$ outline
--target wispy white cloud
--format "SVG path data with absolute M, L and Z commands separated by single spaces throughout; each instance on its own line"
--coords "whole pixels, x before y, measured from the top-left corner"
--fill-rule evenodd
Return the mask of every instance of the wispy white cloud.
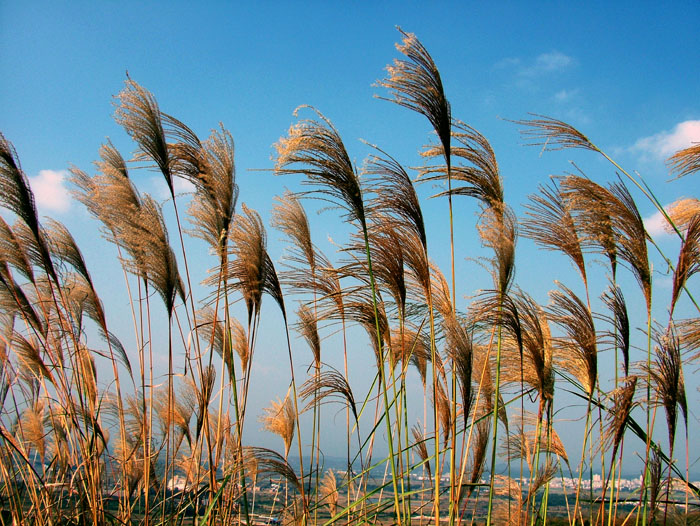
M 36 204 L 39 209 L 40 213 L 45 212 L 65 213 L 70 209 L 71 203 L 70 194 L 63 184 L 68 173 L 64 170 L 55 171 L 53 170 L 40 170 L 37 176 L 33 177 L 29 177 L 30 186 L 34 194 Z
M 563 70 L 574 64 L 574 59 L 559 51 L 554 50 L 550 52 L 541 54 L 533 59 L 524 60 L 516 57 L 510 57 L 502 59 L 492 66 L 496 69 L 514 70 L 517 76 L 528 79 L 540 76 L 544 74 L 551 73 Z
M 165 180 L 162 176 L 154 176 L 149 179 L 153 189 L 152 191 L 154 196 L 161 200 L 165 200 L 171 197 L 170 191 Z M 176 194 L 194 193 L 196 189 L 192 183 L 179 177 L 175 177 L 173 180 L 173 185 Z
M 573 59 L 565 54 L 555 50 L 551 52 L 541 54 L 535 59 L 534 63 L 530 67 L 525 69 L 522 73 L 529 75 L 538 75 L 542 73 L 557 71 L 564 69 L 573 64 Z
M 655 213 L 643 219 L 644 225 L 648 233 L 653 237 L 668 235 L 670 226 L 666 219 L 660 211 L 656 211 Z
M 689 147 L 694 143 L 700 142 L 700 120 L 688 120 L 677 124 L 671 131 L 663 131 L 654 135 L 638 139 L 630 149 L 633 152 L 640 154 L 648 159 L 666 159 L 678 150 Z
M 563 89 L 554 94 L 554 98 L 556 102 L 563 103 L 568 102 L 575 98 L 580 90 L 576 89 L 571 90 Z
M 189 181 L 180 177 L 175 177 L 173 183 L 176 194 L 185 193 L 193 193 L 196 189 L 194 185 Z

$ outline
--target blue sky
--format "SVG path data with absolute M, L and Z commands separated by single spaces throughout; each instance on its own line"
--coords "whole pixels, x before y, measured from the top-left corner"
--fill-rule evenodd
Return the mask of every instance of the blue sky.
M 573 159 L 597 182 L 611 181 L 615 172 L 601 158 L 569 151 L 540 155 L 537 149 L 524 147 L 516 126 L 506 119 L 526 119 L 528 112 L 550 115 L 572 123 L 629 170 L 638 170 L 665 204 L 681 196 L 698 196 L 697 176 L 670 183 L 663 159 L 678 149 L 700 140 L 700 70 L 697 59 L 700 3 L 678 1 L 669 6 L 656 2 L 539 2 L 474 3 L 470 2 L 258 2 L 252 3 L 134 2 L 0 2 L 0 129 L 14 145 L 37 195 L 40 212 L 66 222 L 80 243 L 116 327 L 127 308 L 114 253 L 98 235 L 97 226 L 65 192 L 65 170 L 72 164 L 89 171 L 100 146 L 108 136 L 127 158 L 135 146 L 113 120 L 113 96 L 121 90 L 127 74 L 154 93 L 162 109 L 184 121 L 204 138 L 221 121 L 235 136 L 240 201 L 259 211 L 267 223 L 274 196 L 299 188 L 297 180 L 276 178 L 269 172 L 274 144 L 294 121 L 293 110 L 302 103 L 315 106 L 334 122 L 358 168 L 370 151 L 359 138 L 379 145 L 407 166 L 421 166 L 420 147 L 433 139 L 426 119 L 373 96 L 387 94 L 372 84 L 385 75 L 384 67 L 398 56 L 393 44 L 401 39 L 395 25 L 416 34 L 438 63 L 454 116 L 477 128 L 491 141 L 499 161 L 509 203 L 520 213 L 523 202 L 551 175 L 573 170 L 568 161 Z M 528 240 L 520 241 L 516 282 L 545 304 L 554 278 L 576 287 L 576 277 L 566 259 L 536 251 Z M 470 259 L 484 256 L 474 229 L 476 206 L 463 200 L 456 215 L 459 302 L 465 307 L 471 294 L 490 285 L 487 275 Z M 446 270 L 449 254 L 444 203 L 427 199 L 436 188 L 421 186 L 433 258 Z M 267 374 L 280 389 L 260 394 L 254 401 L 260 407 L 271 397 L 284 395 L 289 372 L 274 359 L 283 342 L 267 336 L 261 340 L 259 372 Z M 334 210 L 311 215 L 314 239 L 329 254 L 348 236 Z M 135 171 L 133 177 L 140 189 L 164 200 L 164 184 L 155 172 Z M 201 279 L 213 261 L 205 256 L 203 247 L 192 241 Z M 284 251 L 277 232 L 269 231 L 271 256 L 278 262 Z M 660 298 L 668 296 L 668 279 L 660 262 L 656 264 Z M 660 233 L 659 241 L 675 260 L 677 243 Z M 644 217 L 653 217 L 654 208 L 640 197 L 638 203 Z M 642 298 L 630 280 L 627 294 L 635 304 Z M 591 266 L 602 288 L 605 270 L 594 262 Z M 270 329 L 281 321 L 271 309 L 265 312 Z M 358 347 L 358 369 L 371 351 Z M 688 399 L 696 403 L 699 396 L 691 380 Z

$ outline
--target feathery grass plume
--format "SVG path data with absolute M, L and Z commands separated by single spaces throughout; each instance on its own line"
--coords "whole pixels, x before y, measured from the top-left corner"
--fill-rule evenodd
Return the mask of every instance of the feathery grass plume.
M 123 473 L 127 487 L 123 488 L 130 500 L 143 479 L 144 471 L 143 452 L 138 443 L 133 437 L 127 437 L 127 441 L 123 446 L 119 440 L 115 446 L 113 453 L 113 457 L 121 473 Z
M 459 164 L 451 167 L 451 179 L 460 185 L 437 195 L 462 195 L 477 198 L 484 208 L 499 207 L 504 203 L 504 190 L 495 154 L 489 142 L 482 134 L 472 127 L 455 119 L 452 124 L 453 128 L 452 137 L 458 142 L 460 146 L 453 146 L 451 151 L 452 155 L 466 162 L 466 165 Z M 419 177 L 422 180 L 444 180 L 447 176 L 446 166 L 430 166 L 423 169 Z M 442 155 L 442 151 L 435 147 L 428 147 L 420 153 L 423 157 L 432 158 Z
M 231 346 L 238 356 L 241 362 L 241 367 L 242 371 L 247 371 L 249 359 L 250 361 L 251 351 L 244 326 L 235 318 L 229 318 Z
M 506 502 L 502 502 L 495 506 L 493 515 L 494 523 L 510 526 L 526 526 L 528 522 L 525 514 L 525 510 L 523 498 L 523 490 L 520 484 L 514 479 L 510 477 L 502 475 L 494 475 L 494 494 L 506 497 Z
M 470 467 L 468 468 L 469 474 L 469 485 L 465 496 L 469 497 L 473 493 L 475 486 L 480 480 L 486 464 L 488 448 L 490 444 L 489 438 L 491 426 L 491 421 L 488 417 L 478 421 L 476 429 L 476 433 L 474 441 L 472 442 Z
M 5 138 L 4 134 L 0 133 L 0 205 L 17 215 L 30 231 L 33 243 L 38 252 L 37 256 L 41 266 L 55 283 L 59 282 L 52 262 L 45 237 L 40 226 L 35 205 L 34 196 L 31 190 L 26 176 L 22 170 L 15 150 L 11 143 Z M 25 249 L 29 250 L 25 243 Z
M 360 182 L 338 132 L 328 119 L 315 108 L 311 108 L 320 120 L 309 119 L 301 121 L 289 128 L 288 137 L 283 137 L 276 143 L 277 157 L 275 161 L 275 173 L 280 174 L 301 174 L 306 176 L 304 183 L 314 187 L 314 193 L 320 194 L 322 198 L 338 204 L 346 210 L 348 219 L 365 223 L 365 213 Z M 294 111 L 296 117 L 300 108 Z
M 321 501 L 327 505 L 329 509 L 330 517 L 335 517 L 339 500 L 339 495 L 337 489 L 337 485 L 335 473 L 331 470 L 328 470 L 322 480 L 319 489 L 319 494 Z
M 451 404 L 445 388 L 442 382 L 438 381 L 436 385 L 436 389 L 433 393 L 433 404 L 437 411 L 439 424 L 442 429 L 444 447 L 446 447 L 448 443 L 450 435 L 452 418 Z
M 44 463 L 47 443 L 47 432 L 45 428 L 45 415 L 46 409 L 44 401 L 41 398 L 23 411 L 20 424 L 18 421 L 15 436 L 20 439 L 20 443 L 24 445 L 24 448 L 27 453 L 33 448 L 40 457 L 42 464 Z
M 607 291 L 601 297 L 604 303 L 612 313 L 611 317 L 604 317 L 614 326 L 614 331 L 605 333 L 613 342 L 614 347 L 622 352 L 625 374 L 629 374 L 630 325 L 629 317 L 625 300 L 621 289 L 615 285 L 610 285 Z
M 307 411 L 317 403 L 323 404 L 338 400 L 343 404 L 349 407 L 357 423 L 359 419 L 356 403 L 351 387 L 343 375 L 331 367 L 330 370 L 324 370 L 318 375 L 313 376 L 306 380 L 299 391 L 299 396 L 304 400 L 308 400 L 307 405 L 301 410 L 303 412 Z
M 610 193 L 616 198 L 607 205 L 614 208 L 614 225 L 617 235 L 617 244 L 620 257 L 628 263 L 645 297 L 648 313 L 651 309 L 651 274 L 646 243 L 648 237 L 642 217 L 638 210 L 634 200 L 621 179 L 610 185 Z
M 657 511 L 659 502 L 659 498 L 662 482 L 662 470 L 661 457 L 655 449 L 653 449 L 650 454 L 648 470 L 649 473 L 648 478 L 649 506 L 648 524 L 653 524 L 655 515 Z
M 280 285 L 274 267 L 266 249 L 266 235 L 262 221 L 258 213 L 242 204 L 243 215 L 236 216 L 231 236 L 233 243 L 230 250 L 234 258 L 228 262 L 227 275 L 230 280 L 229 286 L 235 290 L 240 290 L 247 307 L 249 325 L 254 317 L 259 313 L 263 294 L 267 293 L 273 297 L 278 304 L 285 318 L 286 314 Z
M 700 271 L 700 213 L 696 213 L 690 220 L 687 226 L 684 238 L 681 244 L 678 260 L 673 277 L 673 283 L 672 296 L 670 308 L 670 315 L 672 316 L 678 299 L 685 284 L 690 277 Z
M 610 205 L 613 200 L 609 191 L 585 177 L 569 175 L 559 179 L 560 194 L 574 219 L 575 229 L 579 234 L 581 244 L 585 247 L 598 245 L 610 262 L 613 279 L 616 275 L 617 261 L 617 250 L 616 235 L 613 226 L 614 220 Z
M 493 270 L 494 287 L 502 294 L 507 292 L 514 278 L 515 266 L 515 246 L 517 235 L 517 220 L 513 211 L 506 204 L 489 208 L 484 211 L 478 229 L 483 245 L 494 249 Z
M 514 121 L 515 123 L 524 127 L 520 133 L 527 142 L 528 145 L 538 146 L 542 146 L 544 151 L 551 151 L 572 148 L 577 148 L 594 151 L 600 150 L 583 134 L 572 126 L 562 121 L 542 115 L 534 114 L 530 114 L 535 118 L 527 120 L 522 120 Z
M 368 233 L 372 263 L 373 273 L 379 288 L 387 291 L 394 301 L 399 311 L 400 318 L 405 317 L 405 311 L 407 288 L 406 278 L 404 270 L 404 255 L 406 251 L 402 238 L 397 231 L 385 223 L 381 217 L 373 217 Z M 366 265 L 359 259 L 341 269 L 344 274 L 357 277 L 368 274 Z M 351 248 L 364 255 L 365 249 L 363 239 Z
M 606 423 L 605 428 L 606 432 L 601 443 L 601 448 L 606 449 L 612 447 L 612 454 L 611 458 L 615 458 L 619 446 L 621 442 L 631 413 L 636 404 L 634 398 L 637 381 L 637 376 L 628 376 L 622 385 L 609 394 L 612 401 L 612 405 L 606 414 Z
M 129 376 L 133 379 L 133 374 L 131 364 L 124 346 L 117 336 L 108 330 L 107 334 L 101 334 L 102 338 L 110 345 L 112 351 L 121 364 L 127 369 Z
M 437 265 L 430 263 L 429 271 L 431 292 L 434 307 L 443 318 L 449 317 L 452 311 L 452 304 L 449 286 L 442 272 Z M 419 273 L 414 272 L 417 278 Z
M 527 218 L 521 223 L 523 235 L 548 250 L 559 250 L 569 257 L 579 271 L 585 286 L 587 286 L 587 280 L 585 264 L 579 236 L 567 202 L 563 198 L 557 186 L 539 186 L 539 194 L 529 195 L 529 203 L 525 204 Z
M 473 341 L 473 370 L 472 374 L 474 379 L 479 379 L 479 383 L 482 394 L 482 404 L 485 412 L 484 415 L 488 414 L 492 414 L 495 406 L 495 392 L 494 379 L 491 373 L 495 371 L 494 361 L 491 357 L 488 345 L 481 345 Z M 508 429 L 508 418 L 504 403 L 499 393 L 498 413 L 498 417 L 506 429 Z
M 539 489 L 543 487 L 551 481 L 559 470 L 559 463 L 548 458 L 544 466 L 538 469 L 536 476 L 530 481 L 530 487 L 528 491 L 529 495 L 535 495 Z
M 411 230 L 404 230 L 400 232 L 399 240 L 401 247 L 406 273 L 406 280 L 407 289 L 419 304 L 428 306 L 432 303 L 433 307 L 437 308 L 439 313 L 444 316 L 449 316 L 452 311 L 449 288 L 441 289 L 438 293 L 442 295 L 436 299 L 433 287 L 438 285 L 447 287 L 444 276 L 440 275 L 436 277 L 437 283 L 432 283 L 432 275 L 440 270 L 432 264 L 428 258 L 426 248 L 421 244 L 419 234 Z
M 271 401 L 271 405 L 264 409 L 265 414 L 260 417 L 260 421 L 263 423 L 264 429 L 278 435 L 283 439 L 285 450 L 285 458 L 287 458 L 294 435 L 296 419 L 293 402 L 287 394 L 284 400 Z
M 89 403 L 87 407 L 97 409 L 97 398 L 98 394 L 97 383 L 97 371 L 94 359 L 91 355 L 87 347 L 79 343 L 76 351 L 77 365 L 78 369 L 74 378 L 76 382 L 80 384 L 80 391 L 82 395 Z
M 257 466 L 257 472 L 258 476 L 265 475 L 273 475 L 280 476 L 289 482 L 297 491 L 301 493 L 303 481 L 299 479 L 295 471 L 289 464 L 284 457 L 273 451 L 262 447 L 243 447 L 243 466 L 248 465 L 248 463 L 254 460 Z
M 696 143 L 689 147 L 678 151 L 669 158 L 666 162 L 669 167 L 669 171 L 676 179 L 693 173 L 700 170 L 700 143 Z
M 530 296 L 519 290 L 516 294 L 507 296 L 501 315 L 503 325 L 508 331 L 506 350 L 503 357 L 503 369 L 504 379 L 508 382 L 525 382 L 535 389 L 540 399 L 539 411 L 544 414 L 547 405 L 553 401 L 555 382 L 553 363 L 553 348 L 551 335 L 547 317 L 541 306 Z
M 656 357 L 649 373 L 653 388 L 666 412 L 670 452 L 670 458 L 672 458 L 678 417 L 678 407 L 681 411 L 686 429 L 687 425 L 688 409 L 682 367 L 679 338 L 673 325 L 669 326 L 662 334 L 659 330 L 654 330 L 653 337 L 656 344 Z
M 213 131 L 199 150 L 204 170 L 199 170 L 189 176 L 186 171 L 182 174 L 195 185 L 196 191 L 189 208 L 189 217 L 194 226 L 193 235 L 206 241 L 223 262 L 225 258 L 231 227 L 235 214 L 239 190 L 236 180 L 233 137 L 221 124 L 221 129 Z
M 72 235 L 64 225 L 58 221 L 49 218 L 46 233 L 52 254 L 59 260 L 73 267 L 84 279 L 91 288 L 93 284 L 89 273 L 84 259 L 82 253 L 78 247 L 76 242 Z
M 71 181 L 77 187 L 72 194 L 85 206 L 87 210 L 103 224 L 102 232 L 106 239 L 125 251 L 132 260 L 128 265 L 131 271 L 143 279 L 146 278 L 145 254 L 140 243 L 136 243 L 139 239 L 138 231 L 142 228 L 140 219 L 143 201 L 138 191 L 128 177 L 124 160 L 116 149 L 109 143 L 100 148 L 101 161 L 95 162 L 101 174 L 92 178 L 77 168 L 71 168 Z M 137 235 L 128 235 L 135 231 Z
M 204 425 L 208 424 L 205 420 L 208 413 L 207 408 L 210 402 L 214 390 L 216 377 L 216 369 L 212 366 L 207 366 L 201 372 L 200 385 L 199 389 L 193 384 L 196 400 L 195 414 L 196 418 L 196 437 L 199 438 Z
M 414 445 L 417 454 L 427 471 L 428 475 L 428 480 L 432 480 L 432 474 L 429 460 L 430 456 L 428 452 L 426 441 L 430 438 L 425 437 L 422 429 L 419 424 L 415 424 L 411 429 L 411 432 L 415 441 Z
M 409 361 L 416 369 L 420 377 L 424 389 L 426 388 L 428 364 L 431 362 L 431 349 L 429 336 L 424 331 L 416 332 L 411 329 L 404 328 L 404 341 L 410 341 L 411 354 Z
M 24 247 L 25 253 L 30 263 L 37 268 L 42 269 L 47 276 L 51 275 L 44 258 L 43 251 L 47 250 L 50 258 L 50 249 L 46 231 L 41 224 L 39 227 L 39 234 L 42 241 L 37 241 L 36 235 L 22 219 L 18 219 L 12 226 L 13 231 L 18 242 Z M 44 279 L 47 292 L 50 298 L 51 289 Z M 35 276 L 34 282 L 35 284 L 44 278 Z M 57 280 L 59 278 L 56 270 L 54 272 Z M 53 262 L 50 263 L 53 269 Z
M 700 318 L 691 318 L 689 319 L 675 321 L 675 324 L 679 339 L 682 345 L 682 347 L 693 353 L 688 358 L 695 361 L 700 360 Z
M 24 291 L 14 280 L 6 264 L 0 263 L 0 311 L 11 315 L 15 315 L 25 320 L 40 334 L 44 334 L 45 330 L 44 326 L 33 306 Z
M 430 122 L 440 141 L 446 162 L 449 167 L 451 151 L 451 115 L 450 104 L 445 96 L 442 82 L 438 69 L 429 53 L 413 34 L 404 32 L 401 28 L 397 28 L 404 38 L 402 43 L 396 45 L 398 51 L 406 56 L 408 60 L 395 59 L 392 67 L 387 65 L 388 78 L 378 81 L 378 85 L 389 90 L 392 96 L 389 100 L 425 116 Z
M 471 337 L 467 331 L 454 315 L 443 320 L 443 328 L 446 340 L 446 350 L 447 354 L 453 361 L 459 383 L 460 388 L 463 417 L 463 430 L 466 431 L 473 402 L 472 376 L 473 364 L 473 351 Z
M 369 183 L 372 190 L 376 195 L 369 206 L 373 213 L 382 218 L 382 221 L 388 220 L 395 229 L 408 229 L 416 233 L 425 251 L 427 246 L 427 240 L 425 231 L 424 220 L 418 197 L 410 178 L 398 161 L 376 146 L 372 146 L 378 151 L 380 155 L 373 155 L 366 160 L 363 173 L 370 176 Z
M 225 335 L 224 323 L 212 308 L 208 307 L 198 311 L 198 321 L 199 325 L 197 333 L 199 337 L 208 342 L 212 342 L 213 349 L 218 355 L 222 357 L 228 372 L 228 377 L 232 382 L 234 378 L 234 369 L 232 342 L 236 339 L 233 334 Z M 227 337 L 231 339 L 227 345 L 226 341 Z M 247 348 L 247 338 L 244 346 Z M 240 323 L 236 322 L 241 329 Z
M 356 322 L 364 329 L 368 336 L 373 348 L 378 367 L 382 367 L 383 357 L 383 347 L 388 339 L 390 342 L 389 325 L 383 301 L 378 296 L 375 309 L 371 295 L 366 289 L 360 289 L 353 292 L 346 300 L 344 305 L 346 318 Z
M 50 463 L 57 479 L 65 477 L 71 467 L 71 462 L 67 431 L 60 421 L 54 418 L 48 418 L 46 423 L 51 426 L 50 437 L 51 439 L 48 445 L 48 454 L 52 459 Z
M 393 354 L 392 358 L 395 364 L 408 358 L 410 364 L 414 365 L 418 371 L 424 386 L 426 381 L 427 365 L 430 361 L 430 341 L 424 331 L 417 332 L 411 327 L 404 326 L 403 331 L 395 330 L 391 331 L 391 342 L 390 346 Z
M 316 266 L 316 255 L 317 251 L 311 239 L 310 229 L 307 215 L 298 197 L 291 192 L 285 191 L 284 196 L 275 198 L 278 204 L 272 209 L 272 226 L 282 231 L 293 242 L 288 258 L 298 265 L 307 266 L 314 274 Z
M 669 216 L 678 229 L 683 230 L 687 230 L 689 224 L 691 219 L 698 214 L 700 214 L 700 200 L 695 198 L 682 198 L 677 200 L 667 207 L 667 211 Z M 670 233 L 674 232 L 673 228 L 667 221 L 664 225 L 665 230 Z
M 309 346 L 313 355 L 314 365 L 318 368 L 320 368 L 321 362 L 321 349 L 320 340 L 317 328 L 317 320 L 312 310 L 303 304 L 302 303 L 297 311 L 298 321 L 296 325 L 297 329 Z
M 161 296 L 166 306 L 167 312 L 171 317 L 177 295 L 185 302 L 185 293 L 183 284 L 178 270 L 177 261 L 169 242 L 166 226 L 159 205 L 149 196 L 145 196 L 140 211 L 139 228 L 128 233 L 129 236 L 136 236 L 129 242 L 140 246 L 145 257 L 143 262 L 148 280 Z
M 175 396 L 171 397 L 167 390 L 158 390 L 153 400 L 153 409 L 160 422 L 161 432 L 163 436 L 167 436 L 170 429 L 176 430 L 178 434 L 175 440 L 175 449 L 170 453 L 171 458 L 175 458 L 181 442 L 185 437 L 190 448 L 193 442 L 189 425 L 191 417 L 195 412 L 195 405 L 192 396 Z M 181 389 L 188 393 L 189 385 L 185 384 Z
M 123 394 L 122 407 L 126 435 L 135 448 L 142 446 L 143 442 L 143 432 L 148 427 L 143 424 L 147 415 L 143 412 L 144 402 L 144 398 L 141 391 L 137 391 L 133 394 Z M 118 421 L 120 408 L 115 394 L 108 394 L 104 398 L 101 408 L 102 414 L 106 415 L 116 422 Z
M 153 95 L 134 81 L 127 79 L 125 83 L 125 87 L 116 97 L 115 119 L 118 124 L 124 127 L 127 132 L 138 145 L 141 151 L 141 155 L 153 160 L 164 176 L 171 194 L 174 194 L 172 168 L 174 160 L 169 149 L 163 126 L 160 109 Z
M 1 216 L 0 218 L 0 252 L 2 260 L 17 270 L 30 282 L 34 283 L 34 274 L 31 261 L 29 259 L 20 241 L 15 235 L 11 227 L 5 221 Z
M 12 349 L 19 358 L 21 366 L 33 375 L 37 379 L 41 377 L 45 378 L 52 383 L 54 383 L 53 377 L 46 365 L 41 355 L 40 344 L 36 338 L 32 337 L 28 339 L 19 333 L 15 332 L 12 337 L 11 344 Z
M 526 412 L 515 424 L 515 428 L 505 439 L 502 448 L 506 454 L 514 458 L 523 458 L 527 462 L 530 472 L 533 473 L 540 468 L 535 465 L 537 451 L 555 454 L 568 464 L 568 458 L 566 450 L 560 437 L 550 422 L 538 422 L 538 416 L 533 413 Z M 538 436 L 537 429 L 538 425 L 542 427 Z
M 174 197 L 173 177 L 181 170 L 181 160 L 177 154 L 183 148 L 175 148 L 167 142 L 169 138 L 184 145 L 188 145 L 195 150 L 199 149 L 200 143 L 195 134 L 186 126 L 175 118 L 161 112 L 154 96 L 147 90 L 134 81 L 128 78 L 125 82 L 125 87 L 116 97 L 115 121 L 122 126 L 138 145 L 140 150 L 136 156 L 137 160 L 148 160 L 154 162 L 164 177 L 172 197 Z
M 597 378 L 597 349 L 595 328 L 590 312 L 584 303 L 569 289 L 561 283 L 557 283 L 559 290 L 554 290 L 549 293 L 553 303 L 550 307 L 550 316 L 553 322 L 563 329 L 567 337 L 553 339 L 559 351 L 559 362 L 562 368 L 568 371 L 581 382 L 583 389 L 589 397 L 593 396 Z

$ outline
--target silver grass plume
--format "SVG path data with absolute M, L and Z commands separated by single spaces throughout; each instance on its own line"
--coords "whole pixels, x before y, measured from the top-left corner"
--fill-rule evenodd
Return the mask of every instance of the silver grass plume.
M 665 410 L 666 414 L 670 449 L 672 458 L 678 415 L 678 408 L 680 408 L 687 433 L 688 410 L 680 349 L 680 340 L 672 324 L 666 329 L 663 333 L 655 329 L 653 336 L 656 343 L 656 357 L 649 373 L 652 386 Z
M 523 235 L 548 250 L 558 250 L 568 256 L 577 268 L 586 287 L 587 281 L 585 264 L 581 244 L 581 240 L 576 230 L 576 226 L 567 202 L 562 196 L 558 188 L 554 186 L 539 186 L 539 194 L 529 195 L 529 202 L 525 205 L 527 218 L 521 223 Z
M 379 81 L 378 85 L 389 90 L 392 97 L 387 99 L 416 112 L 420 113 L 428 119 L 437 135 L 441 144 L 444 157 L 449 169 L 451 152 L 451 114 L 450 105 L 445 95 L 441 78 L 438 69 L 429 53 L 414 34 L 404 32 L 401 28 L 397 28 L 403 36 L 402 43 L 396 45 L 398 51 L 406 56 L 407 60 L 395 59 L 393 65 L 387 66 L 388 78 Z
M 696 172 L 700 170 L 700 143 L 696 143 L 691 146 L 681 150 L 672 155 L 666 162 L 669 167 L 670 172 L 676 179 Z
M 391 224 L 396 231 L 406 229 L 415 233 L 423 247 L 423 251 L 427 250 L 427 239 L 425 231 L 424 219 L 417 194 L 408 174 L 398 161 L 379 148 L 375 146 L 373 148 L 379 153 L 370 157 L 366 160 L 363 173 L 369 176 L 369 186 L 376 196 L 370 203 L 369 207 L 374 215 L 381 218 L 381 222 Z
M 214 130 L 199 150 L 201 164 L 195 173 L 189 174 L 186 170 L 182 175 L 195 185 L 196 191 L 189 209 L 190 220 L 194 226 L 193 235 L 206 241 L 219 257 L 221 261 L 225 260 L 227 247 L 239 193 L 236 177 L 234 158 L 234 145 L 232 135 L 222 125 L 220 130 Z
M 595 151 L 600 151 L 585 135 L 572 126 L 562 121 L 542 115 L 532 114 L 534 118 L 526 120 L 513 121 L 525 128 L 520 131 L 528 145 L 538 146 L 542 146 L 543 150 L 549 151 L 573 148 Z
M 181 163 L 177 154 L 178 149 L 173 147 L 173 143 L 187 144 L 193 148 L 197 148 L 201 145 L 195 134 L 186 126 L 176 119 L 161 112 L 154 96 L 147 90 L 131 79 L 126 79 L 125 88 L 117 95 L 116 100 L 115 120 L 121 125 L 138 145 L 139 149 L 136 160 L 146 160 L 154 163 L 164 177 L 172 197 L 175 196 L 173 178 L 178 173 Z
M 299 479 L 294 470 L 282 456 L 271 450 L 259 447 L 243 447 L 243 465 L 246 465 L 253 460 L 256 462 L 258 476 L 263 475 L 273 475 L 280 476 L 289 482 L 298 492 L 302 492 L 302 485 L 303 481 Z
M 614 331 L 608 333 L 608 335 L 613 342 L 614 346 L 622 352 L 625 375 L 629 374 L 630 327 L 630 322 L 626 304 L 622 291 L 617 285 L 611 285 L 608 289 L 602 296 L 602 300 L 611 312 L 612 316 L 603 318 L 608 320 L 614 326 Z
M 15 150 L 11 143 L 0 132 L 0 205 L 17 215 L 31 232 L 41 265 L 55 284 L 59 282 L 52 262 L 45 237 L 40 226 L 35 205 L 34 196 L 31 190 L 26 176 L 22 170 Z
M 232 244 L 230 250 L 234 258 L 227 263 L 227 276 L 231 281 L 227 286 L 240 291 L 246 304 L 248 312 L 248 325 L 259 312 L 263 294 L 266 293 L 272 296 L 282 311 L 283 316 L 286 321 L 286 313 L 280 283 L 266 247 L 266 235 L 263 224 L 258 213 L 242 204 L 243 215 L 236 216 L 231 236 Z
M 9 265 L 20 272 L 29 282 L 34 283 L 34 274 L 31 262 L 21 242 L 17 237 L 12 229 L 1 216 L 0 218 L 0 253 L 3 260 Z
M 146 195 L 142 201 L 142 205 L 139 211 L 138 224 L 129 226 L 125 234 L 126 243 L 136 247 L 143 256 L 143 268 L 133 267 L 135 274 L 144 271 L 147 279 L 160 295 L 164 302 L 169 316 L 171 317 L 177 295 L 185 302 L 185 291 L 178 269 L 176 258 L 168 239 L 167 229 L 163 218 L 161 208 L 150 196 Z
M 330 515 L 332 518 L 336 515 L 339 499 L 339 495 L 337 489 L 337 485 L 335 473 L 331 470 L 328 470 L 321 481 L 319 491 L 319 496 L 322 502 L 328 506 Z
M 302 303 L 297 310 L 298 322 L 296 325 L 298 331 L 307 343 L 312 352 L 313 358 L 313 364 L 316 369 L 320 369 L 321 363 L 321 348 L 317 325 L 317 321 L 313 311 Z
M 613 215 L 609 207 L 612 200 L 609 191 L 599 185 L 584 177 L 570 175 L 560 179 L 559 191 L 568 209 L 574 220 L 575 229 L 579 234 L 581 244 L 585 247 L 598 246 L 609 261 L 613 278 L 616 276 L 618 250 Z
M 289 129 L 287 137 L 283 137 L 276 143 L 277 157 L 275 161 L 275 173 L 280 174 L 300 174 L 306 177 L 304 184 L 314 187 L 314 193 L 320 194 L 320 199 L 327 200 L 344 208 L 350 220 L 358 220 L 363 226 L 366 220 L 360 182 L 337 130 L 324 115 L 312 108 L 319 120 L 302 120 Z
M 679 253 L 678 261 L 673 276 L 673 285 L 670 312 L 672 317 L 678 299 L 688 279 L 692 276 L 700 271 L 700 211 L 692 217 L 688 223 Z
M 622 440 L 631 412 L 635 406 L 634 397 L 637 381 L 637 376 L 628 376 L 622 385 L 616 389 L 611 394 L 612 406 L 606 414 L 605 434 L 601 445 L 606 449 L 612 446 L 612 454 L 611 458 L 615 458 L 619 446 Z
M 264 409 L 264 414 L 260 419 L 264 426 L 264 429 L 280 436 L 284 443 L 285 452 L 284 457 L 287 458 L 294 435 L 296 419 L 294 405 L 291 399 L 288 395 L 283 401 L 271 401 L 270 406 Z
M 427 439 L 424 435 L 422 429 L 418 423 L 411 428 L 411 432 L 415 441 L 414 446 L 416 448 L 418 456 L 423 464 L 424 464 L 428 474 L 428 479 L 432 481 L 432 476 L 429 458 L 430 458 L 426 443 Z
M 317 265 L 316 260 L 317 250 L 311 239 L 310 228 L 307 215 L 298 197 L 287 190 L 282 197 L 276 197 L 277 204 L 272 211 L 272 226 L 283 232 L 292 242 L 287 258 L 299 266 L 307 267 L 315 275 Z
M 504 191 L 499 169 L 495 154 L 489 142 L 482 134 L 472 127 L 456 119 L 452 124 L 453 128 L 452 137 L 458 144 L 452 147 L 451 154 L 463 163 L 451 166 L 452 190 L 443 192 L 437 195 L 462 195 L 476 198 L 484 208 L 501 207 L 504 202 Z M 446 166 L 427 166 L 421 171 L 420 180 L 435 181 L 445 180 L 447 176 Z M 432 147 L 427 147 L 420 155 L 429 159 L 442 155 L 440 148 Z
M 328 370 L 324 370 L 318 375 L 311 376 L 300 388 L 299 395 L 302 400 L 308 401 L 302 412 L 308 411 L 317 404 L 326 404 L 334 401 L 338 401 L 349 408 L 357 424 L 359 417 L 355 399 L 351 387 L 343 375 L 335 369 L 331 368 Z
M 587 307 L 572 291 L 562 284 L 558 283 L 559 289 L 550 292 L 552 303 L 550 309 L 552 321 L 558 325 L 566 334 L 566 338 L 556 338 L 555 341 L 559 351 L 559 361 L 561 366 L 575 376 L 581 383 L 585 392 L 592 398 L 598 377 L 597 364 L 597 349 L 595 328 L 591 314 Z

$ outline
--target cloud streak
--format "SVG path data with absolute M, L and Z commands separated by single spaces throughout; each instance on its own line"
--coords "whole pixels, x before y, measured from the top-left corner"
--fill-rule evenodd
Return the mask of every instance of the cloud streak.
M 574 59 L 556 49 L 550 52 L 541 54 L 532 60 L 524 61 L 522 59 L 511 57 L 502 59 L 494 65 L 494 69 L 506 69 L 515 70 L 516 75 L 520 77 L 529 79 L 541 76 L 545 74 L 561 71 L 566 69 L 574 64 Z
M 46 212 L 65 213 L 70 209 L 71 205 L 70 194 L 63 184 L 68 173 L 64 170 L 40 170 L 37 176 L 33 177 L 29 177 L 29 182 L 34 195 L 36 204 L 41 212 Z
M 700 142 L 700 120 L 688 120 L 677 124 L 672 131 L 663 131 L 654 135 L 638 139 L 631 148 L 632 151 L 640 154 L 648 159 L 666 159 L 677 151 L 688 147 L 695 143 Z

